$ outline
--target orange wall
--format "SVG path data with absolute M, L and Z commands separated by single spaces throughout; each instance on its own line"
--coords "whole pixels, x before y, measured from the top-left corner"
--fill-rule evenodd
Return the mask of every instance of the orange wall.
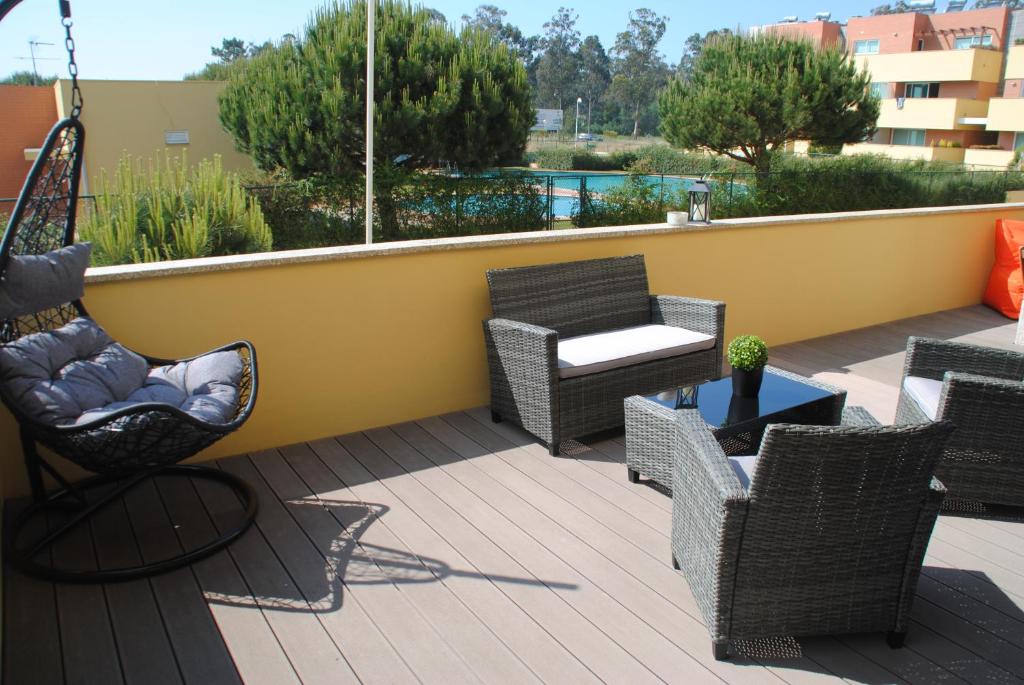
M 847 50 L 853 55 L 856 41 L 870 39 L 879 39 L 879 54 L 908 52 L 916 50 L 916 35 L 927 28 L 927 15 L 912 13 L 849 18 L 847 28 Z
M 793 39 L 804 39 L 809 40 L 816 45 L 822 47 L 828 47 L 839 46 L 841 42 L 841 27 L 838 22 L 808 21 L 799 23 L 778 24 L 765 27 L 766 32 Z
M 1020 79 L 1009 79 L 1005 81 L 1004 88 L 1003 97 L 1012 98 L 1024 96 L 1024 80 Z
M 943 35 L 938 32 L 959 30 L 961 35 L 980 34 L 985 27 L 993 36 L 992 45 L 993 49 L 1002 49 L 1009 17 L 1009 10 L 1004 7 L 953 13 L 941 13 L 932 15 L 913 13 L 850 18 L 847 27 L 847 50 L 853 54 L 855 40 L 878 39 L 880 54 L 896 53 L 916 51 L 918 40 L 924 39 L 924 50 L 945 50 L 954 48 L 956 35 L 950 34 Z
M 0 197 L 9 198 L 18 196 L 33 162 L 25 160 L 24 149 L 39 147 L 57 118 L 55 97 L 51 87 L 32 86 L 0 85 L 0 110 L 4 114 L 0 126 Z M 1 203 L 0 210 L 7 214 L 13 207 L 12 203 Z
M 991 83 L 972 81 L 962 81 L 960 82 L 942 82 L 939 87 L 939 97 L 944 98 L 964 98 L 980 100 L 987 100 L 996 95 L 997 91 L 997 84 Z
M 945 13 L 932 15 L 929 20 L 933 30 L 937 31 L 959 29 L 976 29 L 976 33 L 980 34 L 982 28 L 986 27 L 993 36 L 991 48 L 1001 50 L 1004 44 L 1010 11 L 1004 7 L 991 8 L 957 13 Z M 943 43 L 943 49 L 953 49 L 955 42 L 955 38 L 952 34 L 939 37 Z

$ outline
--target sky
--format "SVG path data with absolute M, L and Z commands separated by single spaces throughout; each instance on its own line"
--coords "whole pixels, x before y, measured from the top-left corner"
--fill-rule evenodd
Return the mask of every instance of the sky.
M 286 33 L 300 34 L 312 12 L 327 0 L 181 0 L 157 3 L 134 0 L 71 0 L 79 69 L 81 78 L 151 80 L 178 79 L 211 61 L 210 46 L 219 45 L 222 38 L 236 36 L 252 43 L 278 38 Z M 774 22 L 789 14 L 810 19 L 816 12 L 831 11 L 833 18 L 843 21 L 850 16 L 865 15 L 882 0 L 785 0 L 781 2 L 738 0 L 727 2 L 684 0 L 634 0 L 630 2 L 599 0 L 564 0 L 564 4 L 580 14 L 577 26 L 584 36 L 596 33 L 607 50 L 624 28 L 631 8 L 647 7 L 670 20 L 660 49 L 669 63 L 678 63 L 686 36 L 723 27 L 735 28 Z M 37 47 L 39 73 L 67 75 L 57 0 L 23 0 L 0 24 L 0 77 L 15 71 L 31 69 L 28 40 L 52 44 Z M 530 0 L 488 0 L 509 12 L 507 18 L 527 35 L 539 34 L 559 4 Z M 460 23 L 462 14 L 471 14 L 480 0 L 427 0 L 421 3 L 441 11 L 450 22 Z

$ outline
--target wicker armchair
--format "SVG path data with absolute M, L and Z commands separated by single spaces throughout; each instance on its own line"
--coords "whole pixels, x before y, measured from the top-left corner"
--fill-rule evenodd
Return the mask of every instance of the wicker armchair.
M 897 425 L 945 419 L 956 425 L 958 429 L 947 445 L 936 475 L 948 489 L 950 497 L 1014 506 L 1024 506 L 1024 353 L 995 349 L 948 341 L 911 337 L 908 341 L 907 353 L 896 416 Z
M 623 400 L 626 396 L 649 394 L 668 387 L 702 382 L 721 375 L 725 307 L 724 303 L 679 297 L 650 295 L 643 255 L 487 271 L 493 317 L 483 323 L 490 376 L 492 419 L 514 422 L 546 443 L 552 456 L 558 453 L 560 442 L 624 424 Z M 565 362 L 568 346 L 589 336 L 628 333 L 644 328 L 660 328 L 662 333 L 689 334 L 703 339 L 698 348 L 666 356 L 637 358 L 635 362 L 617 363 L 592 371 Z
M 887 631 L 890 646 L 901 647 L 926 547 L 944 495 L 942 485 L 931 476 L 952 427 L 947 421 L 900 427 L 861 426 L 819 427 L 778 424 L 770 426 L 755 457 L 727 457 L 696 412 L 680 412 L 676 425 L 679 446 L 673 476 L 672 553 L 674 567 L 683 571 L 709 629 L 716 659 L 727 658 L 729 641 L 881 631 Z

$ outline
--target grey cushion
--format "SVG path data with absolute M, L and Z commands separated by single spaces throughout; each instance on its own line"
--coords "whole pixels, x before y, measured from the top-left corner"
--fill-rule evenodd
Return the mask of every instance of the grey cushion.
M 140 356 L 112 340 L 98 324 L 87 318 L 77 318 L 55 331 L 29 335 L 0 348 L 0 380 L 5 392 L 25 413 L 42 422 L 52 425 L 82 424 L 137 403 L 155 402 L 174 406 L 208 423 L 226 423 L 233 416 L 238 397 L 238 387 L 244 367 L 241 357 L 233 351 L 213 353 L 190 361 L 153 368 Z
M 0 319 L 10 319 L 42 311 L 80 299 L 84 290 L 84 273 L 89 265 L 91 247 L 90 243 L 78 243 L 41 255 L 12 256 L 8 262 L 0 286 Z
M 936 418 L 943 385 L 943 381 L 913 376 L 907 376 L 903 382 L 904 389 L 928 418 L 932 420 Z

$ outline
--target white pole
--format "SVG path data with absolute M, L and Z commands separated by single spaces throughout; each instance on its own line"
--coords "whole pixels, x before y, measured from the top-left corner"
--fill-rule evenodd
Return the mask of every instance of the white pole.
M 365 242 L 370 245 L 373 241 L 373 184 L 374 168 L 373 164 L 374 122 L 374 98 L 375 18 L 376 0 L 367 0 L 367 53 L 366 76 L 366 135 L 365 190 Z
M 580 106 L 582 99 L 578 96 L 576 103 L 575 130 L 574 143 L 574 148 L 576 147 L 579 136 L 579 121 L 578 123 L 579 116 Z

